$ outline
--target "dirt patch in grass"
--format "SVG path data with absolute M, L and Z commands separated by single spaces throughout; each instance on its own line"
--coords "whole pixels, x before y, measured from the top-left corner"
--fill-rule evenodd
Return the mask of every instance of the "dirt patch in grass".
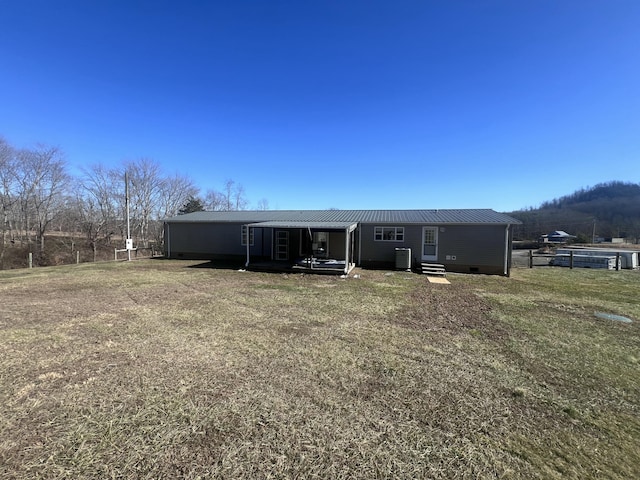
M 416 328 L 453 334 L 468 333 L 482 335 L 497 341 L 503 340 L 507 332 L 491 314 L 492 307 L 489 302 L 477 295 L 470 294 L 464 286 L 459 284 L 441 285 L 426 283 L 422 283 L 411 292 L 408 306 L 403 315 L 398 318 L 399 323 Z

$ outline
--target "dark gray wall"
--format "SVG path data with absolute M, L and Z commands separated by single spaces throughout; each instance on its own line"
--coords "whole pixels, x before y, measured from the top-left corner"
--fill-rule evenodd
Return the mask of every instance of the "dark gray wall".
M 475 225 L 473 226 L 444 226 L 445 232 L 439 231 L 439 262 L 445 265 L 447 270 L 465 272 L 491 273 L 504 274 L 505 250 L 510 254 L 509 243 L 505 237 L 505 225 Z
M 333 259 L 340 260 L 345 260 L 345 249 L 346 233 L 342 231 L 329 232 L 329 257 Z
M 505 225 L 431 225 L 438 227 L 438 258 L 433 262 L 444 264 L 447 270 L 454 272 L 504 274 L 505 248 L 510 260 L 510 243 L 505 241 Z M 246 258 L 246 247 L 241 245 L 241 223 L 165 223 L 165 255 L 170 258 L 214 259 L 219 258 Z M 411 248 L 414 267 L 421 263 L 422 235 L 422 225 L 392 225 L 404 227 L 405 235 L 403 242 L 374 241 L 374 229 L 377 224 L 360 224 L 359 230 L 356 234 L 355 261 L 366 267 L 394 268 L 395 264 L 395 248 Z M 271 257 L 272 247 L 272 228 L 256 228 L 254 232 L 254 244 L 250 249 L 252 259 Z M 332 258 L 344 259 L 345 232 L 330 232 L 329 241 L 329 253 Z M 293 228 L 290 232 L 290 260 L 294 260 L 300 253 L 300 231 Z
M 207 223 L 165 223 L 165 255 L 169 258 L 199 258 L 203 259 L 222 258 L 239 256 L 246 257 L 246 246 L 241 245 L 241 232 L 242 224 L 226 223 L 211 224 Z M 254 229 L 254 245 L 250 247 L 251 256 L 271 256 L 271 235 L 263 235 L 263 229 Z
M 443 264 L 448 271 L 504 274 L 504 267 L 505 249 L 509 252 L 509 246 L 505 239 L 505 225 L 427 225 L 438 227 L 438 248 L 437 259 L 430 262 Z M 383 225 L 361 224 L 360 229 L 361 238 L 360 242 L 361 252 L 360 258 L 362 266 L 383 267 L 391 267 L 395 265 L 395 248 L 411 248 L 414 265 L 419 265 L 422 261 L 422 225 L 392 225 L 404 227 L 404 241 L 400 242 L 380 241 L 374 241 L 374 227 Z

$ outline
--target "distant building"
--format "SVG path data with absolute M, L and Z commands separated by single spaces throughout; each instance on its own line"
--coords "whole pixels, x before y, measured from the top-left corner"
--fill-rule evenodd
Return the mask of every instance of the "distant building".
M 626 243 L 626 238 L 620 237 L 599 237 L 596 239 L 596 243 L 607 243 L 618 244 L 622 244 Z
M 542 235 L 539 242 L 543 243 L 564 244 L 571 240 L 576 238 L 576 235 L 571 235 L 564 231 L 554 231 L 546 235 Z

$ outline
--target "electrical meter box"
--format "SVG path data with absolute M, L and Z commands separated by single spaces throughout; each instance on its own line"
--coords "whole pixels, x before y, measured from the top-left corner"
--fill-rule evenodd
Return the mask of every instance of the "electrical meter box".
M 128 238 L 127 240 L 126 238 L 126 250 L 133 250 L 133 239 Z

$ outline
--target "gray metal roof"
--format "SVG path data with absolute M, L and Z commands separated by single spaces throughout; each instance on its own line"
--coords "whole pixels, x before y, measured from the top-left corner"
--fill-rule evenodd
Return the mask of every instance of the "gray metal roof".
M 508 215 L 489 209 L 455 209 L 443 210 L 438 210 L 274 210 L 252 211 L 206 212 L 196 212 L 165 219 L 169 223 L 241 223 L 246 224 L 266 222 L 321 222 L 325 224 L 330 222 L 382 224 L 520 224 L 520 221 Z
M 262 222 L 248 224 L 249 227 L 282 228 L 311 228 L 315 229 L 319 228 L 340 230 L 353 229 L 357 226 L 357 222 L 320 222 L 298 221 L 268 221 Z

